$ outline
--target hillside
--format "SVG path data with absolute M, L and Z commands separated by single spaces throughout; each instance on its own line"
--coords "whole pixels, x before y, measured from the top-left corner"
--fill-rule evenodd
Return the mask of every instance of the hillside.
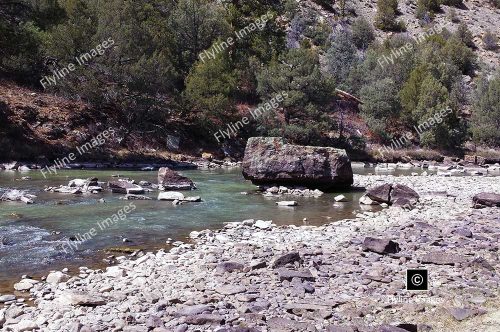
M 94 0 L 62 2 L 19 0 L 0 5 L 0 29 L 5 35 L 0 41 L 0 103 L 2 111 L 2 158 L 34 160 L 42 157 L 51 158 L 72 149 L 111 127 L 117 135 L 85 157 L 96 159 L 150 157 L 154 158 L 198 156 L 207 151 L 218 158 L 241 158 L 247 138 L 253 136 L 282 136 L 298 144 L 337 146 L 345 148 L 357 159 L 381 158 L 375 152 L 382 147 L 390 147 L 396 155 L 405 155 L 404 149 L 429 151 L 423 158 L 440 154 L 461 156 L 469 150 L 500 147 L 499 99 L 500 80 L 498 38 L 500 10 L 494 6 L 496 0 L 453 2 L 422 12 L 422 2 L 429 6 L 434 2 L 412 1 L 259 1 L 222 3 L 202 0 L 185 0 L 175 3 L 164 0 L 149 0 L 144 4 L 120 0 L 108 1 L 104 7 Z M 215 136 L 250 115 L 252 110 L 272 100 L 278 92 L 288 94 L 286 101 L 220 140 Z M 436 124 L 426 126 L 429 119 L 449 108 L 449 113 Z M 351 94 L 357 102 L 346 104 L 338 89 Z M 192 15 L 200 15 L 200 21 L 191 21 Z M 394 147 L 402 139 L 406 144 Z

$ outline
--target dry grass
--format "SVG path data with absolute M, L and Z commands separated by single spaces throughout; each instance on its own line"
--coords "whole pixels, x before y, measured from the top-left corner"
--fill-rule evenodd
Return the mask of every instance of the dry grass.
M 387 151 L 381 148 L 379 153 L 379 147 L 374 146 L 368 149 L 368 153 L 372 160 L 380 162 L 407 162 L 411 160 L 426 161 L 443 161 L 444 157 L 440 152 L 434 150 L 426 149 L 418 148 L 420 149 L 403 149 L 391 150 Z

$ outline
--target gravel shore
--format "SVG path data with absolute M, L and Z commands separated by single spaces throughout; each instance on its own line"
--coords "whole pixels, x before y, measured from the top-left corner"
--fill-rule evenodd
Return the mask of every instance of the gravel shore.
M 168 252 L 147 253 L 137 259 L 120 257 L 120 264 L 104 271 L 81 268 L 79 276 L 70 276 L 63 272 L 52 272 L 45 281 L 22 280 L 19 284 L 34 298 L 35 307 L 11 300 L 6 308 L 0 310 L 0 325 L 2 331 L 193 331 L 398 331 L 483 331 L 497 331 L 500 322 L 498 293 L 500 278 L 496 272 L 500 269 L 498 246 L 500 235 L 500 213 L 498 208 L 472 209 L 472 197 L 479 192 L 500 192 L 500 177 L 467 177 L 355 175 L 355 186 L 370 187 L 385 183 L 397 183 L 409 186 L 420 194 L 420 201 L 411 212 L 395 207 L 365 211 L 349 219 L 322 226 L 274 226 L 271 222 L 250 220 L 229 224 L 222 230 L 207 230 L 191 233 L 194 243 L 180 243 Z M 406 291 L 406 270 L 421 268 L 429 270 L 429 291 Z M 393 241 L 400 249 L 398 253 L 381 252 L 363 245 L 367 237 Z

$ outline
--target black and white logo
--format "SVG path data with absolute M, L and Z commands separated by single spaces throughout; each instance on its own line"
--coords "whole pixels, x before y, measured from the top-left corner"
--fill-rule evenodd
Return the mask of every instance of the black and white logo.
M 412 291 L 424 291 L 428 290 L 428 271 L 423 269 L 411 269 L 407 270 L 407 276 L 406 280 L 407 290 Z

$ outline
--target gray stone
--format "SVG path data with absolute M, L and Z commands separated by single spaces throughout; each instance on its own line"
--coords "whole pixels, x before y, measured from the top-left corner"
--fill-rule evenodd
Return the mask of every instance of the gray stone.
M 200 315 L 187 316 L 185 320 L 186 324 L 197 325 L 202 325 L 212 323 L 220 324 L 224 321 L 224 317 L 220 315 L 210 314 L 198 314 Z
M 481 192 L 473 197 L 473 201 L 475 205 L 487 206 L 492 207 L 500 207 L 500 194 L 494 193 Z
M 216 268 L 216 272 L 219 274 L 222 274 L 226 272 L 242 271 L 244 269 L 244 265 L 240 263 L 236 262 L 221 262 L 223 263 L 219 263 Z
M 353 182 L 353 175 L 350 161 L 345 150 L 327 147 L 299 146 L 285 143 L 284 138 L 274 137 L 253 137 L 248 140 L 242 165 L 242 171 L 245 179 L 250 180 L 257 185 L 274 184 L 288 186 L 302 186 L 328 190 L 350 186 Z
M 196 187 L 192 180 L 186 177 L 181 175 L 177 172 L 166 167 L 161 167 L 158 172 L 158 184 L 161 190 L 191 190 L 196 189 Z
M 81 292 L 65 292 L 60 296 L 60 300 L 62 304 L 68 305 L 79 306 L 86 306 L 93 307 L 102 305 L 106 304 L 106 300 L 102 297 L 97 295 L 89 294 Z
M 399 252 L 400 250 L 399 244 L 388 239 L 384 239 L 369 237 L 365 237 L 363 244 L 364 249 L 381 254 L 394 254 Z
M 223 285 L 218 287 L 214 290 L 218 293 L 225 295 L 233 295 L 241 293 L 243 293 L 246 291 L 246 287 L 239 285 Z
M 466 257 L 456 254 L 444 252 L 432 252 L 422 256 L 420 259 L 421 262 L 425 264 L 428 263 L 439 265 L 452 265 L 459 264 L 467 262 Z
M 385 184 L 369 189 L 366 194 L 368 197 L 374 201 L 381 203 L 385 203 L 389 204 L 390 202 L 390 193 L 392 188 L 392 184 Z
M 214 310 L 213 306 L 206 305 L 204 304 L 199 304 L 201 305 L 197 305 L 187 306 L 180 309 L 176 312 L 175 316 L 179 317 L 182 316 L 188 316 L 197 315 L 206 312 L 210 312 Z
M 278 268 L 277 270 L 279 277 L 281 281 L 286 280 L 290 281 L 294 278 L 298 278 L 303 280 L 307 280 L 314 281 L 315 277 L 311 274 L 310 270 L 298 271 L 291 270 L 284 268 Z
M 290 264 L 296 262 L 301 262 L 301 258 L 298 252 L 291 252 L 278 257 L 274 260 L 272 264 L 272 268 L 277 268 L 282 267 L 288 264 Z

